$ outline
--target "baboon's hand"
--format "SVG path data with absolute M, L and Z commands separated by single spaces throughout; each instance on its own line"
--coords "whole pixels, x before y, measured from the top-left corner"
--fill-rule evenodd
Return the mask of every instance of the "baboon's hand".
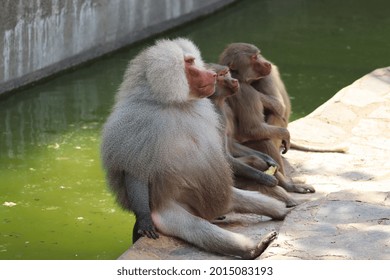
M 156 230 L 150 217 L 146 217 L 144 218 L 138 219 L 138 229 L 137 233 L 142 236 L 146 236 L 146 237 L 155 239 L 159 238 L 159 235 Z
M 279 166 L 277 162 L 270 156 L 267 154 L 254 150 L 250 152 L 254 153 L 253 154 L 264 160 L 264 161 L 268 166 L 269 167 L 273 166 L 277 168 L 279 168 Z
M 288 139 L 283 139 L 282 142 L 282 154 L 288 153 L 287 152 L 290 148 L 290 139 L 288 136 Z
M 269 167 L 273 166 L 277 168 L 279 168 L 279 166 L 277 162 L 271 157 L 267 155 L 266 154 L 266 158 L 265 156 L 264 159 L 266 163 Z
M 289 149 L 290 145 L 289 146 L 289 141 L 287 144 L 286 140 L 282 140 L 282 151 L 281 149 L 282 154 L 286 154 Z
M 289 131 L 285 128 L 283 128 L 283 131 L 281 136 L 282 144 L 282 154 L 288 153 L 287 152 L 290 148 L 290 135 Z
M 272 176 L 273 175 L 264 174 L 264 178 L 261 179 L 263 180 L 259 183 L 261 183 L 269 187 L 275 187 L 278 183 L 278 179 L 277 181 L 276 177 Z

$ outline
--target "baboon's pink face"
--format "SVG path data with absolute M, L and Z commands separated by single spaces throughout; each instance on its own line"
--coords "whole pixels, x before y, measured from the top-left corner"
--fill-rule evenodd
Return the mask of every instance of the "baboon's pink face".
M 260 53 L 259 51 L 258 53 L 251 55 L 250 60 L 251 65 L 254 71 L 261 77 L 263 77 L 269 75 L 271 71 L 271 67 L 272 67 L 270 63 L 264 59 Z
M 197 98 L 204 98 L 209 96 L 213 94 L 215 90 L 216 80 L 216 73 L 210 70 L 203 69 L 195 65 L 195 58 L 191 56 L 187 56 L 184 58 L 185 64 L 185 71 L 187 79 L 190 89 L 190 96 Z

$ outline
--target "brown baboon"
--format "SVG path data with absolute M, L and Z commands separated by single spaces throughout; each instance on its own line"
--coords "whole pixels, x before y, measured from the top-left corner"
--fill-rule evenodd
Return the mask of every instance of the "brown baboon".
M 271 73 L 272 65 L 262 57 L 258 48 L 250 44 L 240 43 L 233 43 L 226 47 L 220 57 L 220 64 L 228 66 L 231 72 L 233 77 L 238 79 L 240 84 L 240 89 L 238 93 L 226 100 L 233 112 L 236 128 L 234 138 L 244 145 L 253 149 L 266 153 L 276 160 L 279 166 L 279 171 L 276 175 L 280 185 L 288 191 L 301 193 L 314 192 L 314 188 L 310 186 L 296 185 L 289 179 L 284 176 L 284 164 L 278 147 L 275 146 L 272 141 L 276 139 L 281 140 L 283 147 L 283 153 L 287 152 L 290 145 L 290 135 L 286 127 L 271 125 L 266 122 L 264 113 L 266 108 L 278 115 L 282 116 L 285 110 L 279 101 L 273 96 L 264 95 L 259 93 L 251 84 L 256 81 L 263 78 Z
M 277 166 L 276 162 L 266 154 L 253 150 L 238 143 L 233 138 L 228 136 L 234 128 L 234 124 L 230 120 L 232 119 L 231 110 L 224 101 L 238 92 L 239 86 L 238 80 L 231 77 L 229 67 L 216 64 L 208 64 L 207 68 L 217 72 L 217 80 L 215 93 L 209 97 L 215 106 L 220 116 L 223 130 L 222 132 L 223 136 L 226 140 L 226 153 L 229 161 L 233 169 L 235 180 L 235 186 L 242 189 L 258 191 L 265 194 L 285 202 L 287 207 L 297 206 L 297 204 L 294 200 L 284 189 L 277 185 L 277 179 L 273 176 L 263 172 L 271 166 Z M 231 154 L 230 150 L 234 153 L 235 157 Z
M 180 38 L 173 40 L 161 40 L 143 51 L 131 60 L 118 93 L 117 101 L 103 128 L 102 147 L 102 157 L 109 184 L 119 203 L 125 209 L 134 212 L 137 218 L 137 231 L 142 235 L 157 237 L 157 233 L 154 227 L 161 233 L 180 238 L 208 251 L 245 258 L 256 258 L 276 236 L 275 231 L 267 235 L 258 243 L 241 234 L 231 232 L 208 222 L 231 211 L 242 213 L 252 213 L 268 216 L 275 219 L 283 219 L 289 211 L 282 202 L 259 193 L 234 188 L 232 173 L 224 152 L 223 141 L 220 132 L 218 117 L 210 100 L 204 98 L 214 93 L 216 73 L 205 69 L 198 48 L 189 40 Z
M 291 104 L 289 96 L 282 80 L 277 66 L 262 56 L 261 59 L 266 63 L 271 64 L 271 69 L 270 74 L 252 82 L 251 85 L 262 95 L 268 96 L 270 98 L 268 99 L 263 98 L 265 120 L 268 124 L 287 128 L 291 112 Z M 315 147 L 311 147 L 295 143 L 291 139 L 290 146 L 291 149 L 314 152 L 336 152 L 345 153 L 348 149 L 345 147 L 325 148 Z M 280 139 L 274 138 L 273 141 L 278 150 L 283 144 Z M 271 104 L 266 102 L 270 99 L 280 104 L 278 105 L 274 103 Z M 276 107 L 279 110 L 275 110 Z
M 265 120 L 268 124 L 277 126 L 287 128 L 290 115 L 291 111 L 291 103 L 284 85 L 280 77 L 278 69 L 276 66 L 262 56 L 261 55 L 261 59 L 265 61 L 271 65 L 271 69 L 270 74 L 260 79 L 254 81 L 250 84 L 259 92 L 260 95 L 264 95 L 269 97 L 275 102 L 279 104 L 279 106 L 268 106 L 268 104 L 263 102 L 264 108 L 264 112 Z M 279 150 L 282 145 L 282 140 L 275 138 L 271 140 L 273 140 L 275 147 Z M 278 111 L 274 110 L 275 107 L 278 108 Z

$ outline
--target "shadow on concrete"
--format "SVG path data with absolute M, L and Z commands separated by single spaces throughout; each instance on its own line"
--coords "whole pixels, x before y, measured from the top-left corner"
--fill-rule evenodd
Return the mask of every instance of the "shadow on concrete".
M 278 240 L 262 255 L 262 259 L 275 258 L 324 259 L 382 260 L 390 259 L 390 210 L 388 201 L 389 193 L 379 192 L 360 193 L 353 190 L 344 190 L 329 195 L 322 199 L 309 202 L 296 207 L 292 213 L 288 215 L 281 228 Z

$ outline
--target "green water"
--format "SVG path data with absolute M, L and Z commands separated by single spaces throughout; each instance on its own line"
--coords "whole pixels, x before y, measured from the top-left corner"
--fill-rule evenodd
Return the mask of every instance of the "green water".
M 100 59 L 80 68 L 13 94 L 8 98 L 0 100 L 0 259 L 116 259 L 131 243 L 131 233 L 134 217 L 120 210 L 107 190 L 99 156 L 100 130 L 112 106 L 114 94 L 119 84 L 128 61 L 145 46 L 154 42 L 153 38 Z M 205 61 L 214 62 L 226 44 L 237 40 L 255 44 L 261 48 L 264 55 L 279 66 L 292 99 L 293 119 L 303 116 L 331 97 L 340 89 L 374 69 L 390 65 L 390 1 L 385 0 L 359 1 L 354 0 L 342 1 L 287 0 L 253 1 L 239 1 L 208 18 L 204 18 L 158 36 L 168 38 L 185 35 L 195 41 L 201 49 Z M 13 207 L 2 205 L 6 202 L 16 203 Z

